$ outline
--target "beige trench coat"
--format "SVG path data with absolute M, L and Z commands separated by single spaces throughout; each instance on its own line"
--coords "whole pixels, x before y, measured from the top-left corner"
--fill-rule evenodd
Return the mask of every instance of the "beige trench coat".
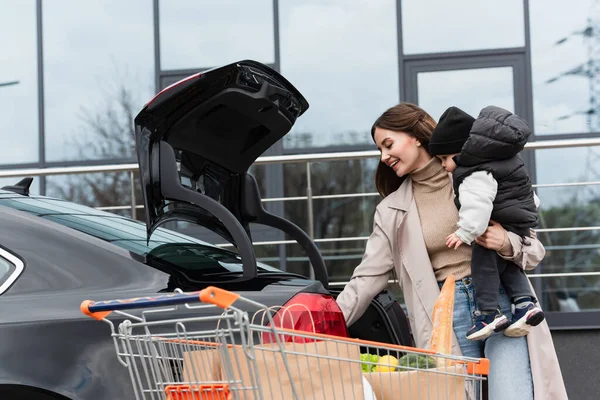
M 367 243 L 365 253 L 360 264 L 355 270 L 351 280 L 337 299 L 349 325 L 363 314 L 373 298 L 386 287 L 391 272 L 394 268 L 400 284 L 408 311 L 410 324 L 417 347 L 428 348 L 432 331 L 432 311 L 440 291 L 424 242 L 418 213 L 412 192 L 412 182 L 408 178 L 398 190 L 385 198 L 376 208 L 373 231 Z M 560 400 L 567 399 L 567 395 L 551 335 L 546 320 L 528 334 L 528 343 L 534 387 L 534 396 L 536 400 Z M 505 257 L 526 269 L 533 269 L 545 255 L 545 250 L 537 238 L 523 244 L 519 237 L 509 232 L 509 238 L 514 249 L 513 257 Z M 452 350 L 453 354 L 462 355 L 455 335 Z

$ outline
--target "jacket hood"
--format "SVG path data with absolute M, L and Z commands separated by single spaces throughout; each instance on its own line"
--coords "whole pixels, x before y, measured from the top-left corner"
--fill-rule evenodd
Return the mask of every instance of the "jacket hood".
M 496 106 L 489 106 L 482 109 L 472 126 L 469 138 L 465 143 L 462 148 L 459 160 L 460 165 L 467 166 L 471 166 L 486 162 L 511 158 L 523 150 L 526 143 L 532 132 L 530 127 L 524 119 L 506 110 Z

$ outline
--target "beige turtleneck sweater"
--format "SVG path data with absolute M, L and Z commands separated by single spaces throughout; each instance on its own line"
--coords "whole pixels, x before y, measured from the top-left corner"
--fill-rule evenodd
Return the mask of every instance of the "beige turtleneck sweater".
M 456 250 L 448 248 L 445 243 L 448 235 L 456 231 L 459 218 L 457 209 L 454 203 L 454 195 L 451 180 L 448 174 L 443 168 L 438 158 L 434 156 L 426 165 L 410 174 L 412 181 L 413 193 L 418 211 L 425 243 L 434 271 L 437 280 L 442 281 L 453 273 L 457 280 L 471 275 L 471 247 L 463 244 Z

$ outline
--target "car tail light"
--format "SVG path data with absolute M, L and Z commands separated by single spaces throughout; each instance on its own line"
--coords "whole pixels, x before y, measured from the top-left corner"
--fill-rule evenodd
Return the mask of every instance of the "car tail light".
M 344 337 L 348 336 L 347 328 L 343 314 L 333 297 L 329 295 L 314 293 L 299 293 L 287 302 L 282 308 L 277 311 L 273 317 L 273 321 L 276 327 L 311 333 L 317 333 Z M 281 339 L 286 342 L 306 343 L 314 340 L 288 335 L 281 335 Z M 275 342 L 272 334 L 265 333 L 263 336 L 263 343 L 271 343 Z

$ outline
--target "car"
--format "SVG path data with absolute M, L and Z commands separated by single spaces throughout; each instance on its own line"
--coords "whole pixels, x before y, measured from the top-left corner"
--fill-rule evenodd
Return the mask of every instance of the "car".
M 59 199 L 33 195 L 28 191 L 33 179 L 28 178 L 0 190 L 0 316 L 0 398 L 92 400 L 134 398 L 132 384 L 126 369 L 119 363 L 108 326 L 83 315 L 78 307 L 85 299 L 102 300 L 150 296 L 177 290 L 196 291 L 211 285 L 226 289 L 268 306 L 302 303 L 306 310 L 294 313 L 293 329 L 312 330 L 312 320 L 317 332 L 341 336 L 348 335 L 400 344 L 410 344 L 407 321 L 400 308 L 400 326 L 388 317 L 393 298 L 386 304 L 376 300 L 362 319 L 349 328 L 335 300 L 338 291 L 329 288 L 325 263 L 315 243 L 294 223 L 269 213 L 262 207 L 256 180 L 247 172 L 256 158 L 287 133 L 308 107 L 307 101 L 283 76 L 261 63 L 245 60 L 193 75 L 163 90 L 145 105 L 135 119 L 137 156 L 139 164 L 146 219 L 142 222 Z M 314 270 L 315 280 L 256 262 L 249 224 L 263 224 L 282 230 L 304 247 Z M 236 247 L 234 252 L 163 227 L 168 221 L 185 221 L 200 225 L 221 236 Z M 174 311 L 173 318 L 183 318 L 193 312 L 185 308 Z M 122 317 L 111 315 L 111 320 L 118 325 Z

